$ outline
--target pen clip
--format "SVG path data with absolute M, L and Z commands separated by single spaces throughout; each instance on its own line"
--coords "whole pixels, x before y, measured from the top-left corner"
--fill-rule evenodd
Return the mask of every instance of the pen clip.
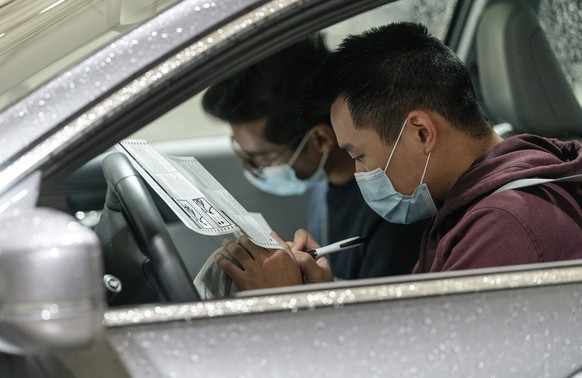
M 349 246 L 361 244 L 367 241 L 368 239 L 367 235 L 362 237 L 359 237 L 344 243 L 340 244 L 339 247 L 342 248 L 351 247 Z

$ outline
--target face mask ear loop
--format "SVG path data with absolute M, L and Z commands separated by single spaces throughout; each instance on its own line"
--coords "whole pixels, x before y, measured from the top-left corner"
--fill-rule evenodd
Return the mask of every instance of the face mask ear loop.
M 307 142 L 311 134 L 310 130 L 303 138 L 294 153 L 290 159 L 287 164 L 288 165 L 292 167 L 296 160 L 299 156 Z
M 325 151 L 318 167 L 318 170 L 323 168 L 326 162 L 329 155 L 329 151 Z
M 426 173 L 430 158 L 431 154 L 431 152 L 430 151 L 424 168 L 422 176 L 420 182 L 419 186 L 420 185 L 422 184 Z
M 392 150 L 389 156 L 389 158 L 385 167 L 384 171 L 385 173 L 391 160 L 397 145 L 400 139 L 407 121 L 407 117 L 404 122 L 397 138 L 395 142 Z

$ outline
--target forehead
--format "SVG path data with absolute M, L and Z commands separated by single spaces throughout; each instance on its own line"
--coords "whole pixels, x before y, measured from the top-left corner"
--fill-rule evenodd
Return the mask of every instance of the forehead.
M 332 126 L 336 135 L 339 147 L 348 152 L 349 152 L 355 149 L 361 149 L 366 146 L 371 147 L 378 144 L 383 145 L 379 136 L 375 130 L 368 128 L 356 128 L 355 126 L 346 102 L 343 98 L 339 98 L 331 105 L 331 118 Z
M 243 122 L 234 122 L 230 123 L 234 138 L 238 140 L 240 138 L 247 138 L 259 140 L 265 140 L 264 134 L 264 130 L 266 125 L 266 119 L 260 119 L 255 121 Z
M 234 138 L 241 148 L 247 152 L 262 152 L 271 150 L 277 148 L 281 148 L 281 145 L 275 144 L 267 140 L 264 135 L 264 131 L 266 124 L 266 119 L 258 119 L 260 120 L 238 123 L 232 123 L 230 124 Z

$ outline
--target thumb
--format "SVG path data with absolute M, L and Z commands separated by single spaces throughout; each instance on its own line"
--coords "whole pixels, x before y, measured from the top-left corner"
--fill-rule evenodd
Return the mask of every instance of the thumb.
M 298 229 L 295 233 L 293 242 L 291 247 L 293 251 L 306 251 L 310 249 L 314 249 L 320 247 L 320 246 L 310 233 L 304 229 Z

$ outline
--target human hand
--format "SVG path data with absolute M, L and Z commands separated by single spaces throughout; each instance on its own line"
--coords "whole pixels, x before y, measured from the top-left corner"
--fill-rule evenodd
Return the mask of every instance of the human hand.
M 328 282 L 333 281 L 333 275 L 327 258 L 323 257 L 318 257 L 315 259 L 309 254 L 304 251 L 320 247 L 320 246 L 310 233 L 303 229 L 298 229 L 295 233 L 293 242 L 288 243 L 293 253 L 296 260 L 300 267 L 304 283 L 311 283 Z M 275 235 L 272 236 L 279 241 L 280 245 L 282 241 Z
M 298 229 L 295 233 L 293 242 L 290 242 L 289 244 L 293 252 L 301 251 L 305 251 L 318 248 L 320 247 L 319 243 L 317 242 L 309 232 L 304 229 Z
M 333 275 L 327 259 L 325 256 L 318 257 L 314 259 L 310 254 L 302 251 L 296 251 L 294 253 L 296 261 L 300 268 L 302 275 L 303 283 L 307 284 L 311 283 L 332 282 L 334 281 Z
M 216 255 L 216 262 L 219 268 L 223 270 L 228 276 L 232 278 L 240 290 L 247 290 L 303 284 L 302 275 L 300 269 L 295 260 L 293 254 L 285 250 L 272 250 L 257 246 L 250 241 L 245 235 L 235 240 L 224 240 L 223 246 L 240 264 L 242 269 L 232 262 L 226 257 L 220 253 Z

